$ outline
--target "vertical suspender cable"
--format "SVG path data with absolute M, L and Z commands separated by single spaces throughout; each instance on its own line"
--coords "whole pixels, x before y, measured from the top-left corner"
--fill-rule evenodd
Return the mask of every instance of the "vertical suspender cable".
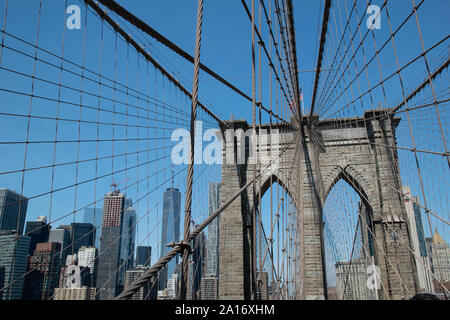
M 252 261 L 251 265 L 252 269 L 252 286 L 251 284 L 252 297 L 255 301 L 257 299 L 256 286 L 256 194 L 255 190 L 256 186 L 256 168 L 257 164 L 256 155 L 257 154 L 256 149 L 257 144 L 255 140 L 257 139 L 256 134 L 256 65 L 255 48 L 256 50 L 255 41 L 255 5 L 254 0 L 252 0 L 252 30 L 251 28 L 252 36 L 252 124 L 253 122 L 252 129 L 253 130 L 251 143 L 255 144 L 254 145 L 253 149 L 253 155 L 249 155 L 254 157 L 253 172 L 252 199 L 253 199 L 252 212 L 252 232 L 251 257 Z
M 191 119 L 190 128 L 190 161 L 188 165 L 185 209 L 184 232 L 184 242 L 187 244 L 189 240 L 190 232 L 191 211 L 192 195 L 193 172 L 194 168 L 194 153 L 195 131 L 195 123 L 197 110 L 198 94 L 199 71 L 201 40 L 203 9 L 203 0 L 198 0 L 197 24 L 196 31 L 195 56 L 194 61 L 194 72 L 193 81 L 192 102 Z M 188 279 L 188 263 L 189 251 L 187 247 L 185 247 L 182 257 L 182 278 L 180 290 L 180 300 L 186 300 L 186 291 Z

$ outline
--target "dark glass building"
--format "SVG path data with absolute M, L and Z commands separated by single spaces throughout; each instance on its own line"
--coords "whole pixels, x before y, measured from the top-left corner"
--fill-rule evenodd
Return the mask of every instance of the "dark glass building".
M 45 243 L 38 243 L 33 255 L 29 257 L 28 262 L 27 275 L 26 275 L 23 298 L 26 300 L 50 300 L 54 294 L 54 289 L 58 287 L 61 266 L 60 263 L 60 258 L 59 254 L 61 250 L 61 243 L 56 243 L 49 242 Z
M 31 239 L 30 244 L 29 255 L 32 255 L 36 247 L 37 243 L 42 243 L 47 242 L 49 238 L 49 234 L 51 226 L 46 223 L 45 217 L 39 217 L 37 221 L 30 221 L 26 222 L 25 233 Z
M 171 242 L 176 242 L 180 241 L 180 208 L 181 194 L 177 188 L 169 188 L 164 192 L 163 205 L 163 213 L 161 237 L 161 248 L 160 257 L 162 257 L 169 252 L 172 248 L 165 246 Z M 166 288 L 168 279 L 172 276 L 179 261 L 179 255 L 178 255 L 168 263 L 165 268 L 160 271 L 159 280 L 159 289 L 162 290 Z
M 101 224 L 102 226 L 102 209 L 100 208 L 85 208 L 84 213 L 83 222 L 93 224 L 96 230 L 95 233 L 96 233 L 94 246 L 97 248 L 100 248 Z
M 151 246 L 138 246 L 137 248 L 136 265 L 139 266 L 151 266 Z
M 120 261 L 121 269 L 119 273 L 119 285 L 123 287 L 125 284 L 125 275 L 126 271 L 132 269 L 134 266 L 135 246 L 136 232 L 136 210 L 132 206 L 132 198 L 126 198 L 125 201 L 123 214 L 122 221 L 122 230 L 120 242 L 121 243 L 120 256 Z
M 218 259 L 219 241 L 219 228 L 220 216 L 219 216 L 213 220 L 208 227 L 208 236 L 206 244 L 207 246 L 207 252 L 206 275 L 211 276 L 218 277 L 219 273 Z M 221 183 L 209 183 L 209 216 L 213 213 L 220 207 L 221 203 Z
M 419 243 L 420 253 L 422 257 L 427 257 L 428 255 L 427 251 L 427 247 L 424 230 L 423 225 L 421 212 L 420 207 L 417 202 L 419 201 L 414 201 L 413 204 L 414 214 L 416 225 L 418 239 Z
M 4 275 L 3 279 L 4 285 L 9 287 L 2 291 L 2 300 L 17 300 L 22 299 L 24 283 L 24 277 L 22 277 L 26 272 L 29 247 L 30 243 L 30 238 L 25 236 L 18 238 L 18 234 L 14 231 L 0 231 L 0 268 L 4 268 Z
M 196 238 L 192 240 L 190 245 L 193 250 L 191 257 L 191 262 L 189 266 L 189 275 L 188 273 L 189 280 L 189 284 L 187 288 L 187 300 L 196 300 L 200 295 L 201 286 L 201 281 L 205 267 L 206 245 L 206 240 L 205 233 L 201 232 Z
M 206 262 L 205 273 L 202 277 L 201 299 L 206 300 L 218 300 L 218 287 L 219 265 L 219 231 L 220 215 L 212 221 L 208 227 L 208 236 L 206 242 Z M 209 215 L 215 212 L 221 205 L 221 183 L 209 183 Z
M 90 223 L 73 223 L 70 225 L 63 225 L 58 228 L 66 229 L 69 233 L 69 244 L 67 250 L 67 254 L 76 254 L 81 246 L 91 247 L 89 246 L 94 246 L 95 238 L 95 230 L 94 226 Z
M 48 242 L 56 242 L 61 244 L 61 252 L 60 256 L 61 264 L 65 265 L 67 254 L 68 256 L 69 252 L 70 234 L 68 230 L 60 227 L 59 228 L 51 230 L 50 229 L 49 238 Z
M 119 272 L 120 250 L 120 245 L 117 244 L 117 239 L 121 236 L 121 231 L 120 227 L 102 227 L 101 247 L 98 259 L 97 283 L 97 287 L 99 291 L 99 296 L 100 300 L 113 300 L 121 291 L 119 284 Z
M 26 215 L 28 202 L 28 198 L 8 189 L 2 188 L 0 190 L 0 230 L 16 230 L 19 235 L 23 234 Z

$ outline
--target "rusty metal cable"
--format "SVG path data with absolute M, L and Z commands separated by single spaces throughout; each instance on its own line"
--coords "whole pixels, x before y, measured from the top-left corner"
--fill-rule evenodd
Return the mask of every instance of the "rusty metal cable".
M 216 218 L 238 197 L 251 185 L 255 182 L 251 179 L 238 191 L 224 203 L 213 213 L 200 224 L 191 231 L 187 242 L 183 241 L 183 242 L 168 244 L 174 248 L 160 259 L 149 269 L 137 279 L 119 295 L 113 300 L 127 300 L 137 292 L 140 288 L 157 275 L 157 274 L 167 263 L 179 253 L 181 253 L 191 240 L 195 238 Z M 289 144 L 281 149 L 277 157 L 270 162 L 267 166 L 256 175 L 256 179 L 258 179 L 265 174 L 266 170 L 270 169 L 272 162 L 281 157 L 288 149 Z
M 154 29 L 113 0 L 99 0 L 99 2 L 133 25 L 170 49 L 193 64 L 195 59 L 188 53 Z M 204 71 L 217 80 L 249 101 L 253 100 L 252 98 L 216 73 L 208 67 L 200 63 L 199 65 L 200 69 Z M 265 107 L 261 105 L 261 108 L 266 112 L 284 122 L 289 123 Z M 94 5 L 98 7 L 92 0 L 85 0 L 93 7 Z M 99 8 L 100 12 L 105 15 L 104 11 Z M 113 27 L 117 30 L 115 26 Z
M 391 114 L 397 113 L 400 108 L 404 106 L 415 96 L 429 84 L 439 75 L 445 70 L 447 69 L 450 63 L 450 58 L 447 58 L 445 62 L 438 67 L 434 72 L 429 74 L 423 82 L 418 86 L 407 96 L 405 100 L 401 101 L 398 105 L 391 110 Z
M 286 100 L 289 102 L 292 100 L 289 84 L 283 67 L 281 63 L 280 65 L 284 80 L 286 84 L 288 90 L 287 94 L 282 84 L 280 76 L 279 76 L 274 64 L 266 47 L 266 45 L 263 39 L 262 38 L 260 31 L 258 31 L 255 27 L 255 32 L 258 37 L 259 41 L 259 43 L 262 47 L 264 50 L 269 63 L 269 65 L 274 72 L 275 73 L 275 77 L 277 81 L 280 85 L 280 88 L 284 95 Z M 248 17 L 251 22 L 255 23 L 253 19 L 252 18 L 252 14 L 245 1 L 246 0 L 241 0 L 241 2 Z M 289 98 L 288 96 L 289 93 Z
M 198 87 L 199 83 L 199 69 L 201 45 L 203 10 L 203 0 L 198 0 L 197 24 L 196 29 L 195 54 L 194 69 L 193 81 L 192 102 L 190 132 L 190 161 L 188 165 L 185 207 L 184 234 L 184 240 L 185 244 L 189 244 L 191 214 L 192 194 L 192 189 L 194 170 L 194 160 L 195 138 L 195 124 L 197 113 Z M 182 278 L 179 296 L 182 300 L 186 300 L 186 293 L 188 278 L 188 267 L 189 249 L 186 245 L 183 250 L 182 261 L 182 269 L 181 278 Z
M 183 251 L 186 244 L 183 240 L 183 243 L 179 243 L 173 244 L 174 248 L 166 254 L 163 258 L 159 259 L 156 263 L 139 278 L 136 280 L 118 296 L 114 300 L 127 300 L 135 293 L 146 283 L 150 280 L 173 258 L 179 253 Z M 203 223 L 199 225 L 191 232 L 187 243 L 188 243 L 195 238 L 222 212 L 239 196 L 253 183 L 253 179 L 245 185 L 237 192 L 225 203 L 217 210 L 206 219 Z M 258 176 L 262 175 L 260 173 Z
M 137 43 L 132 37 L 121 28 L 117 22 L 116 22 L 102 9 L 92 0 L 83 0 L 103 19 L 117 32 L 128 42 L 141 54 L 146 58 L 146 60 L 153 64 L 155 68 L 159 70 L 167 79 L 177 87 L 186 95 L 192 99 L 192 94 L 182 85 L 151 56 L 148 52 L 144 50 L 142 46 Z M 218 117 L 207 107 L 202 103 L 198 101 L 198 105 L 209 115 L 214 119 L 221 125 L 226 127 L 226 124 Z M 106 6 L 103 2 L 105 1 L 99 1 Z

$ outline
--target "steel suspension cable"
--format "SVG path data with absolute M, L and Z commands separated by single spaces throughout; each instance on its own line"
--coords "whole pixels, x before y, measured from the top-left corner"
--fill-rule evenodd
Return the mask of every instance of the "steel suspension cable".
M 203 0 L 198 0 L 197 23 L 196 31 L 195 50 L 193 83 L 190 134 L 190 162 L 188 163 L 187 180 L 187 192 L 185 204 L 184 236 L 184 243 L 185 245 L 182 256 L 182 280 L 180 290 L 180 300 L 186 300 L 186 287 L 188 280 L 188 266 L 189 250 L 187 246 L 189 245 L 190 225 L 191 217 L 192 187 L 194 171 L 195 133 L 195 123 L 197 115 L 198 84 L 199 80 L 199 71 L 200 55 L 202 30 L 203 10 Z

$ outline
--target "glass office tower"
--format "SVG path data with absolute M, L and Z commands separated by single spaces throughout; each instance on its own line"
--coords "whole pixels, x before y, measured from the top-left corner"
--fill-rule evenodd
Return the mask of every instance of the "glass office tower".
M 160 257 L 162 257 L 169 252 L 172 248 L 165 246 L 171 242 L 176 242 L 180 241 L 180 212 L 181 192 L 176 188 L 169 188 L 164 192 L 163 209 L 163 214 L 161 238 L 161 252 Z M 159 280 L 159 287 L 161 291 L 166 288 L 168 279 L 171 277 L 175 270 L 176 266 L 179 261 L 179 255 L 178 255 L 169 262 L 165 268 L 161 270 Z

